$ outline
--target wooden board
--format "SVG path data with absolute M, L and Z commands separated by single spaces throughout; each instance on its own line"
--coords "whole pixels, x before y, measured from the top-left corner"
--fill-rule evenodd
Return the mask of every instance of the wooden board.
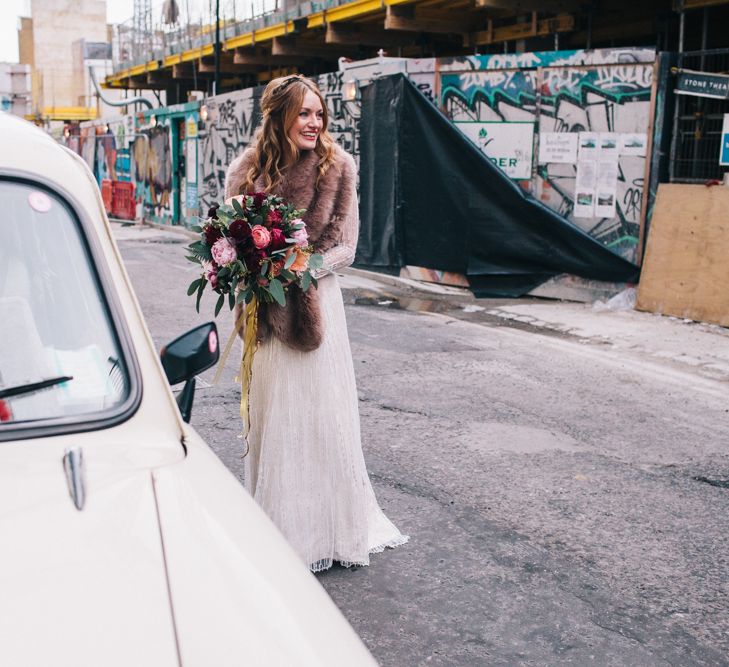
M 647 241 L 647 246 L 639 288 L 636 307 L 641 310 L 729 326 L 729 187 L 674 184 L 660 184 L 658 191 Z

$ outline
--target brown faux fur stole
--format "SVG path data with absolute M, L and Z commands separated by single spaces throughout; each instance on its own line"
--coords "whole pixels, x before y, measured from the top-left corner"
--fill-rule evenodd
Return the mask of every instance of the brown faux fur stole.
M 304 152 L 297 163 L 287 170 L 283 181 L 273 194 L 279 195 L 299 209 L 306 209 L 303 218 L 306 223 L 310 242 L 317 253 L 324 253 L 338 244 L 341 240 L 342 232 L 355 192 L 356 168 L 352 157 L 335 144 L 335 160 L 317 186 L 318 156 L 313 150 Z M 302 351 L 312 351 L 320 346 L 324 334 L 318 292 L 312 287 L 306 292 L 293 285 L 287 289 L 287 304 L 284 308 L 276 304 L 262 304 L 259 310 L 258 339 L 264 341 L 271 333 L 292 348 Z M 249 148 L 231 163 L 226 174 L 225 198 L 240 194 L 253 158 L 253 149 Z M 264 190 L 260 178 L 256 189 Z M 236 309 L 236 320 L 240 315 L 240 304 Z

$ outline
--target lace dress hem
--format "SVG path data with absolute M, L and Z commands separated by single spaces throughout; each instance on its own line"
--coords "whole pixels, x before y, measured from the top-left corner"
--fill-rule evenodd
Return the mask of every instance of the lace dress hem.
M 320 559 L 310 564 L 309 569 L 314 573 L 318 573 L 330 569 L 337 561 L 342 568 L 356 567 L 365 567 L 370 565 L 369 557 L 364 560 L 348 560 L 336 555 L 333 557 L 329 557 Z M 389 548 L 394 548 L 403 545 L 409 541 L 409 535 L 399 535 L 399 536 L 385 543 L 369 548 L 368 555 L 380 553 Z

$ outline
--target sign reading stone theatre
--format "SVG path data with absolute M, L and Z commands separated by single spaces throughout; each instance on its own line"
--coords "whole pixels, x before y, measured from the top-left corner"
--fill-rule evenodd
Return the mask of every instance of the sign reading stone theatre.
M 680 69 L 676 69 L 677 76 L 675 92 L 677 94 L 688 95 L 720 99 L 729 99 L 729 75 L 717 74 Z

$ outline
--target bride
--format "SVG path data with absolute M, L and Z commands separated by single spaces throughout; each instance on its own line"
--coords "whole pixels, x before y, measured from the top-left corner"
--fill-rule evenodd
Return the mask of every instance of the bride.
M 318 288 L 303 292 L 293 285 L 288 291 L 286 308 L 266 303 L 259 311 L 259 347 L 254 358 L 250 398 L 249 453 L 245 460 L 245 486 L 314 573 L 326 569 L 337 560 L 342 566 L 369 565 L 369 555 L 408 541 L 381 511 L 369 480 L 361 447 L 357 392 L 341 293 L 335 271 L 353 262 L 359 226 L 355 160 L 335 143 L 327 130 L 328 120 L 327 108 L 316 84 L 298 74 L 271 80 L 261 97 L 262 122 L 251 145 L 227 168 L 225 198 L 258 190 L 279 195 L 299 209 L 307 209 L 303 216 L 314 251 L 324 255 L 324 268 L 318 271 Z

